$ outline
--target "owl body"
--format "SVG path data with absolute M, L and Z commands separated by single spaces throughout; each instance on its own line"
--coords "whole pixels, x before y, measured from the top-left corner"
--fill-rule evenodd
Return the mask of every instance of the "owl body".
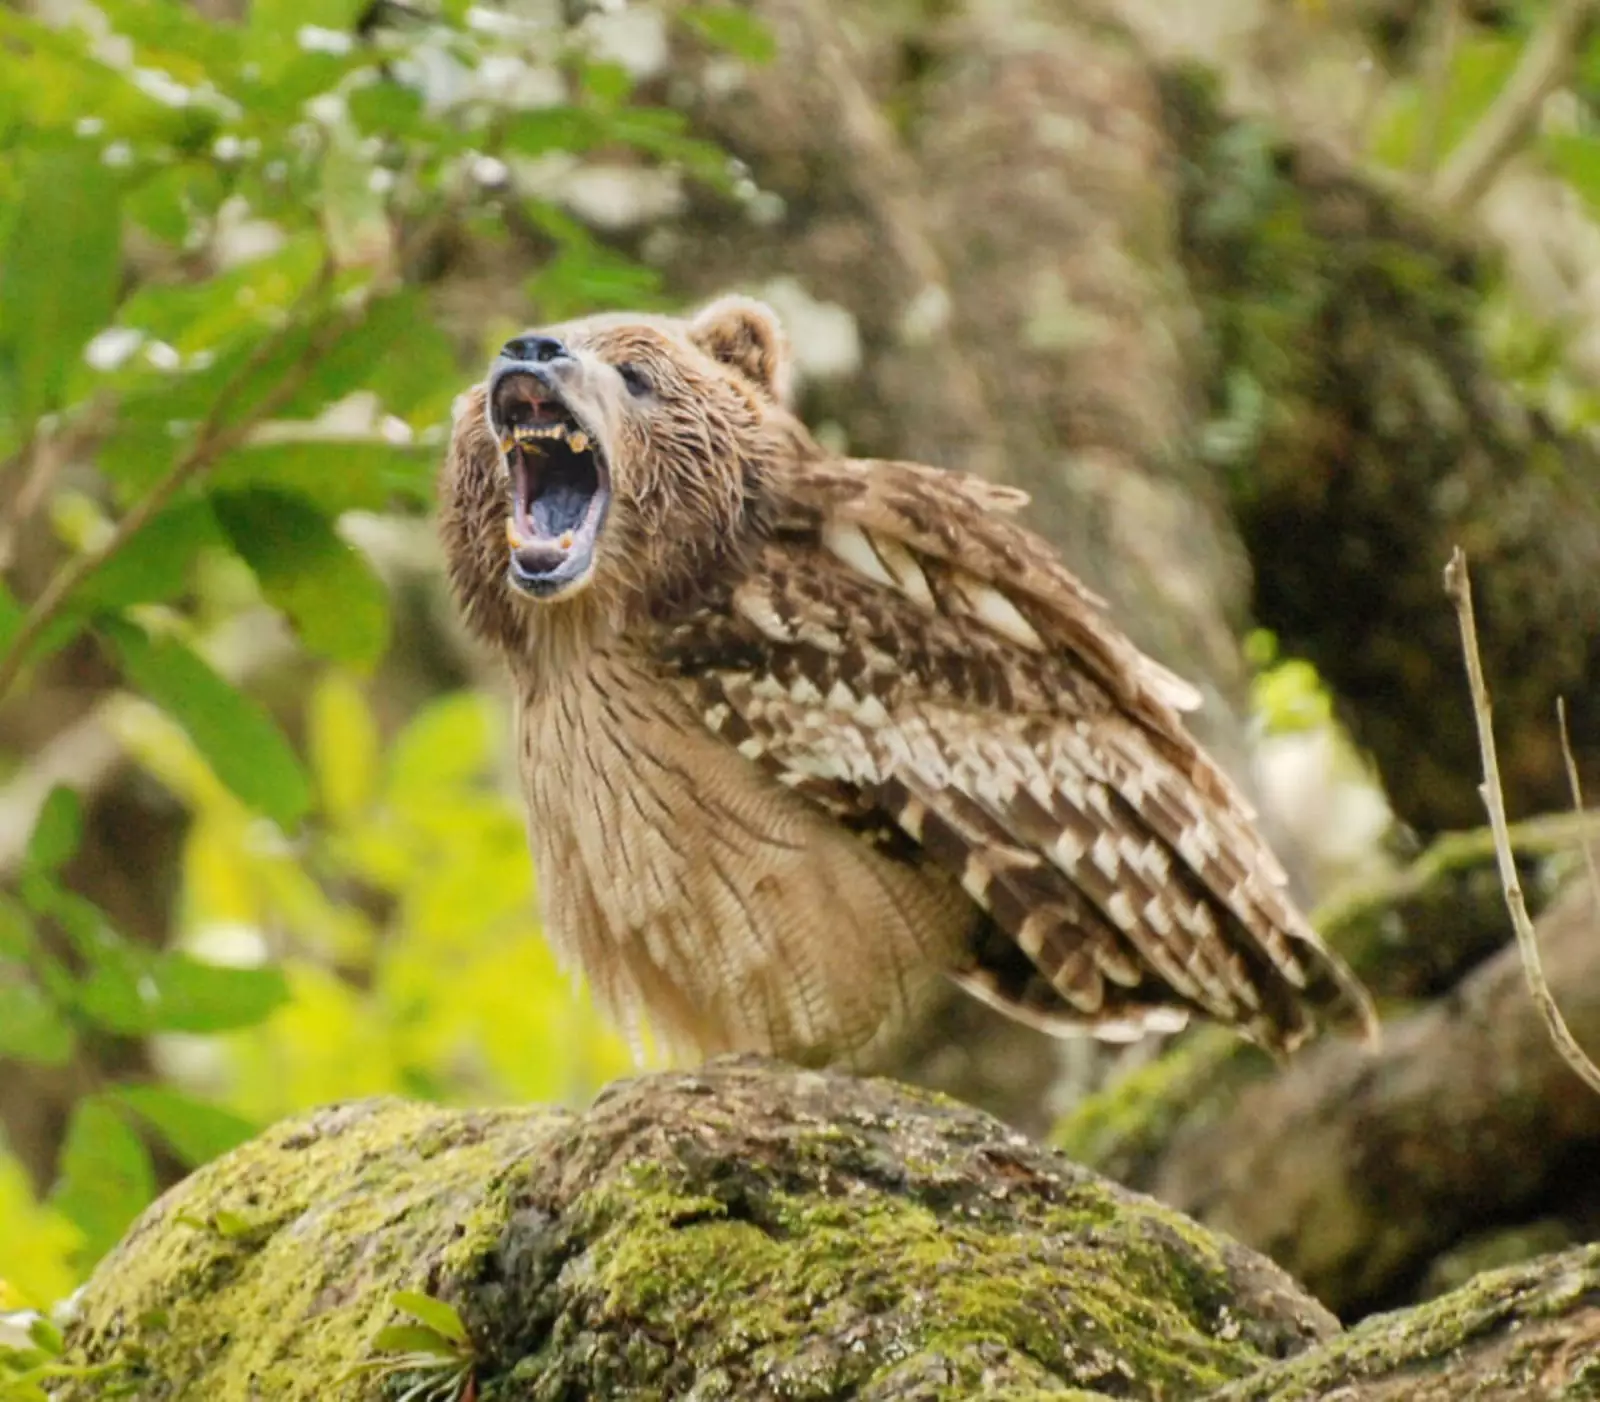
M 766 309 L 741 301 L 718 303 L 695 321 L 599 317 L 515 340 L 459 414 L 444 486 L 443 528 L 454 588 L 469 624 L 504 655 L 518 696 L 519 756 L 548 935 L 618 1021 L 704 1053 L 750 1048 L 815 1062 L 846 1059 L 892 1024 L 942 977 L 1038 1028 L 1124 1038 L 1205 1015 L 1275 1049 L 1293 1047 L 1327 1017 L 1372 1026 L 1367 996 L 1296 911 L 1244 799 L 1182 725 L 1193 690 L 1135 649 L 1045 543 L 1016 521 L 1022 494 L 923 465 L 824 454 L 784 406 L 781 335 Z

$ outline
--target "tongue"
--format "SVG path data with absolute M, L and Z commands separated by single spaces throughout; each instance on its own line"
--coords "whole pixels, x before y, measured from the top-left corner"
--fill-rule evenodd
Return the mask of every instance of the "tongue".
M 582 520 L 593 493 L 576 484 L 557 479 L 546 484 L 529 506 L 529 514 L 532 523 L 541 534 L 556 535 L 576 528 Z

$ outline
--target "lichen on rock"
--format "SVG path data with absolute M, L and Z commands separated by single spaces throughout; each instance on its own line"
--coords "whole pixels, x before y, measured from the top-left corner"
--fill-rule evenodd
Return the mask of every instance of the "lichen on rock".
M 92 1279 L 69 1337 L 70 1363 L 117 1366 L 111 1374 L 62 1388 L 59 1402 L 126 1392 L 144 1399 L 379 1398 L 397 1384 L 354 1369 L 374 1357 L 377 1332 L 397 1320 L 393 1292 L 417 1289 L 453 1305 L 471 1334 L 479 1399 L 855 1399 L 1192 1398 L 1294 1353 L 1333 1330 L 1334 1320 L 1272 1264 L 955 1103 L 893 1085 L 741 1059 L 618 1083 L 583 1114 L 544 1110 L 455 1111 L 380 1100 L 341 1106 L 285 1123 L 187 1179 L 152 1207 Z

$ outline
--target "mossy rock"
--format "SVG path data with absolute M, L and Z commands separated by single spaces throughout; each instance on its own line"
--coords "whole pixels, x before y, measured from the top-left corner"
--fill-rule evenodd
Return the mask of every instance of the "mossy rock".
M 1212 1394 L 1206 1402 L 1465 1402 L 1600 1402 L 1600 1244 L 1594 1244 L 1478 1275 L 1454 1292 L 1407 1310 L 1370 1316 L 1343 1334 Z
M 1269 1262 L 951 1102 L 891 1085 L 741 1059 L 616 1084 L 583 1114 L 537 1109 L 458 1111 L 380 1100 L 335 1107 L 282 1124 L 179 1184 L 146 1213 L 90 1281 L 68 1338 L 68 1362 L 113 1368 L 59 1390 L 60 1402 L 125 1395 L 153 1401 L 399 1397 L 423 1375 L 382 1375 L 359 1366 L 382 1358 L 379 1331 L 401 1321 L 392 1295 L 414 1289 L 453 1305 L 472 1339 L 476 1396 L 484 1402 L 596 1399 L 951 1399 L 1193 1398 L 1328 1336 L 1335 1321 Z

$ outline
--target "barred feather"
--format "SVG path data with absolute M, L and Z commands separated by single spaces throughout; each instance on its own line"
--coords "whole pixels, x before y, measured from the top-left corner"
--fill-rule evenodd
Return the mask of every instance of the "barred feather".
M 1254 828 L 1250 806 L 1184 730 L 1178 712 L 1196 703 L 1192 689 L 1150 661 L 1102 619 L 1099 602 L 1031 535 L 995 510 L 1016 502 L 979 483 L 912 464 L 848 461 L 809 465 L 793 486 L 791 514 L 740 575 L 662 625 L 652 648 L 709 728 L 775 780 L 901 861 L 952 876 L 982 917 L 950 974 L 976 995 L 1037 1026 L 1084 1026 L 1111 1037 L 1179 1024 L 1191 1011 L 1230 1024 L 1271 1048 L 1292 1048 L 1315 1028 L 1317 1009 L 1370 1028 L 1372 1011 L 1358 984 L 1324 947 L 1283 892 L 1284 873 Z

